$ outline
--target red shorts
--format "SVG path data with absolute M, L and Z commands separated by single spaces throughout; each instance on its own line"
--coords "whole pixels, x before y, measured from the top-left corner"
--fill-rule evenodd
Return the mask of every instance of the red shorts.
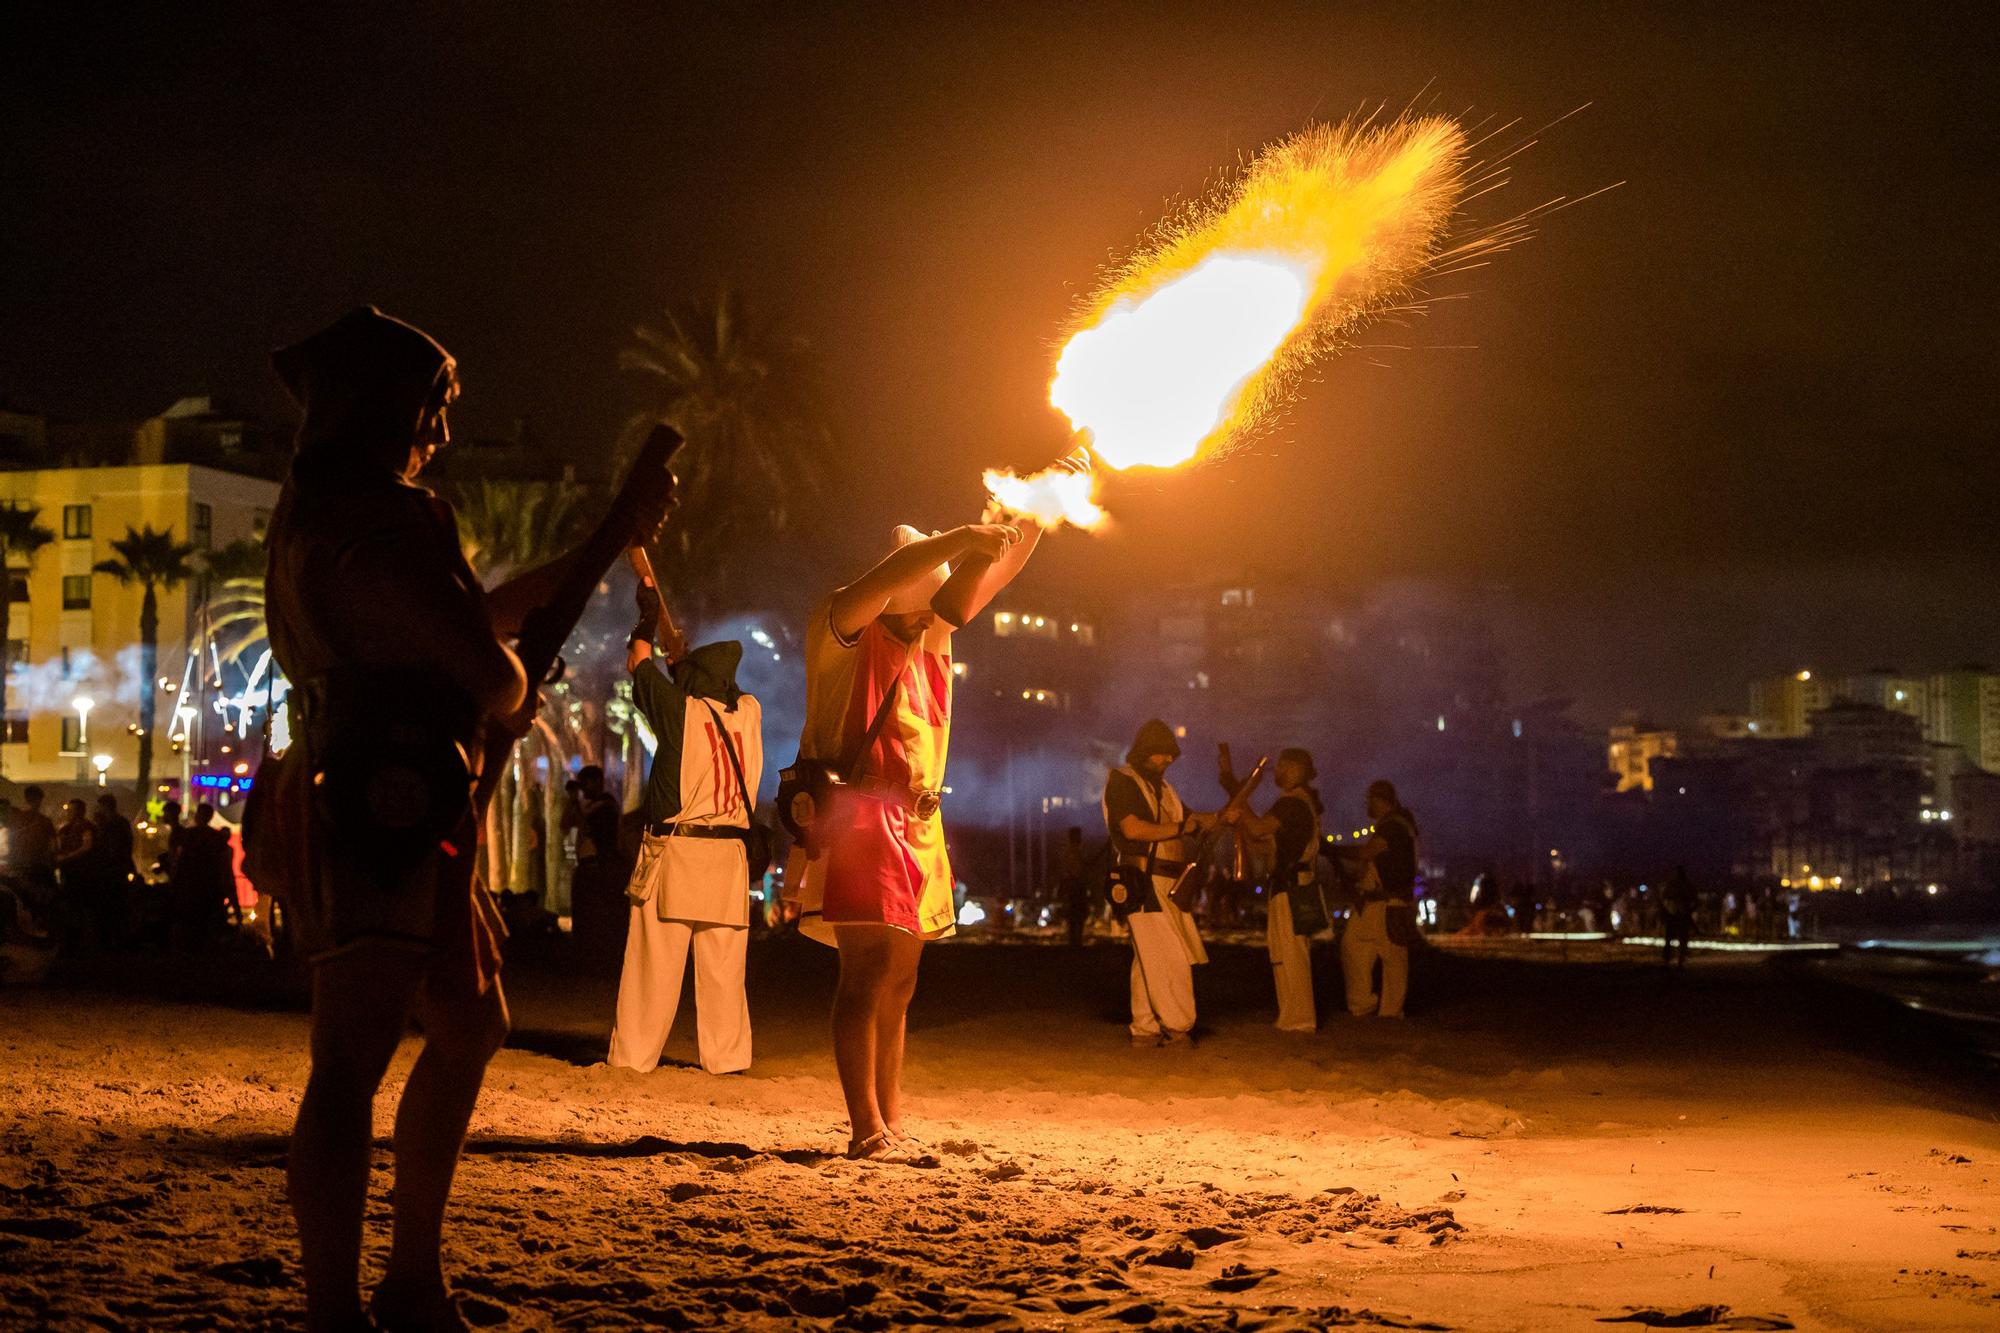
M 925 875 L 909 844 L 906 824 L 914 817 L 898 805 L 841 791 L 830 805 L 822 918 L 828 925 L 886 925 L 920 935 L 919 909 Z

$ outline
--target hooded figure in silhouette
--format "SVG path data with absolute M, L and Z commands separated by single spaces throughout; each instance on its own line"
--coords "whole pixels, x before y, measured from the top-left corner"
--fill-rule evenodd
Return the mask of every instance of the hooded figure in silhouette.
M 273 357 L 277 371 L 304 414 L 296 456 L 269 528 L 266 614 L 274 659 L 292 683 L 290 749 L 260 772 L 248 828 L 252 879 L 283 903 L 301 954 L 313 965 L 312 1069 L 295 1127 L 288 1184 L 301 1238 L 309 1327 L 359 1327 L 358 1259 L 368 1182 L 373 1097 L 414 1009 L 425 1039 L 398 1106 L 395 1135 L 394 1238 L 387 1272 L 371 1305 L 382 1328 L 460 1327 L 439 1267 L 440 1226 L 458 1155 L 487 1063 L 509 1027 L 500 984 L 499 916 L 474 876 L 477 842 L 468 769 L 488 728 L 525 732 L 537 703 L 519 661 L 502 640 L 509 612 L 499 589 L 490 602 L 460 550 L 452 508 L 415 482 L 420 470 L 449 439 L 446 411 L 458 392 L 455 362 L 434 339 L 367 306 Z

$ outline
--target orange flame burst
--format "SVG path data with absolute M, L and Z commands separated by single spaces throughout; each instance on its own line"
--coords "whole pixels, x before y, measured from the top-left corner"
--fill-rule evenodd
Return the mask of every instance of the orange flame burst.
M 1364 319 L 1412 298 L 1415 283 L 1443 261 L 1511 238 L 1502 231 L 1447 252 L 1445 240 L 1467 182 L 1466 137 L 1456 122 L 1438 116 L 1311 127 L 1261 152 L 1238 179 L 1169 220 L 1085 302 L 1057 363 L 1049 395 L 1101 464 L 1114 470 L 1173 467 L 1222 452 L 1266 422 L 1294 377 L 1315 357 L 1333 350 Z M 1079 491 L 1073 471 L 1060 484 L 1049 472 L 1026 478 L 989 472 L 988 487 L 1000 504 L 1045 520 L 1091 527 L 1104 516 L 1090 487 Z

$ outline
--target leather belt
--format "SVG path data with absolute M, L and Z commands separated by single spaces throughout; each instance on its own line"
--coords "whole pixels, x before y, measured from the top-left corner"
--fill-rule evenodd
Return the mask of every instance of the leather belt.
M 1151 875 L 1167 878 L 1177 877 L 1188 868 L 1188 862 L 1153 857 L 1123 858 L 1120 863 L 1138 868 Z
M 649 836 L 672 836 L 717 839 L 742 837 L 745 830 L 737 826 L 694 825 L 660 822 L 647 825 L 645 831 Z
M 915 788 L 877 778 L 863 777 L 851 780 L 845 784 L 846 789 L 867 797 L 894 805 L 921 819 L 928 819 L 936 815 L 941 807 L 941 793 L 931 789 Z

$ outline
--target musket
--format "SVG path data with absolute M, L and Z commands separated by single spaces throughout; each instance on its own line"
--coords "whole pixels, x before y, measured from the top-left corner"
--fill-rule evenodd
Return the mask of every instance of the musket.
M 1227 826 L 1225 818 L 1232 810 L 1239 811 L 1247 809 L 1248 801 L 1260 783 L 1270 758 L 1265 756 L 1259 759 L 1247 779 L 1242 782 L 1218 815 L 1217 823 L 1200 844 L 1194 856 L 1188 859 L 1168 896 L 1183 911 L 1189 910 L 1194 894 L 1196 873 L 1206 865 Z

